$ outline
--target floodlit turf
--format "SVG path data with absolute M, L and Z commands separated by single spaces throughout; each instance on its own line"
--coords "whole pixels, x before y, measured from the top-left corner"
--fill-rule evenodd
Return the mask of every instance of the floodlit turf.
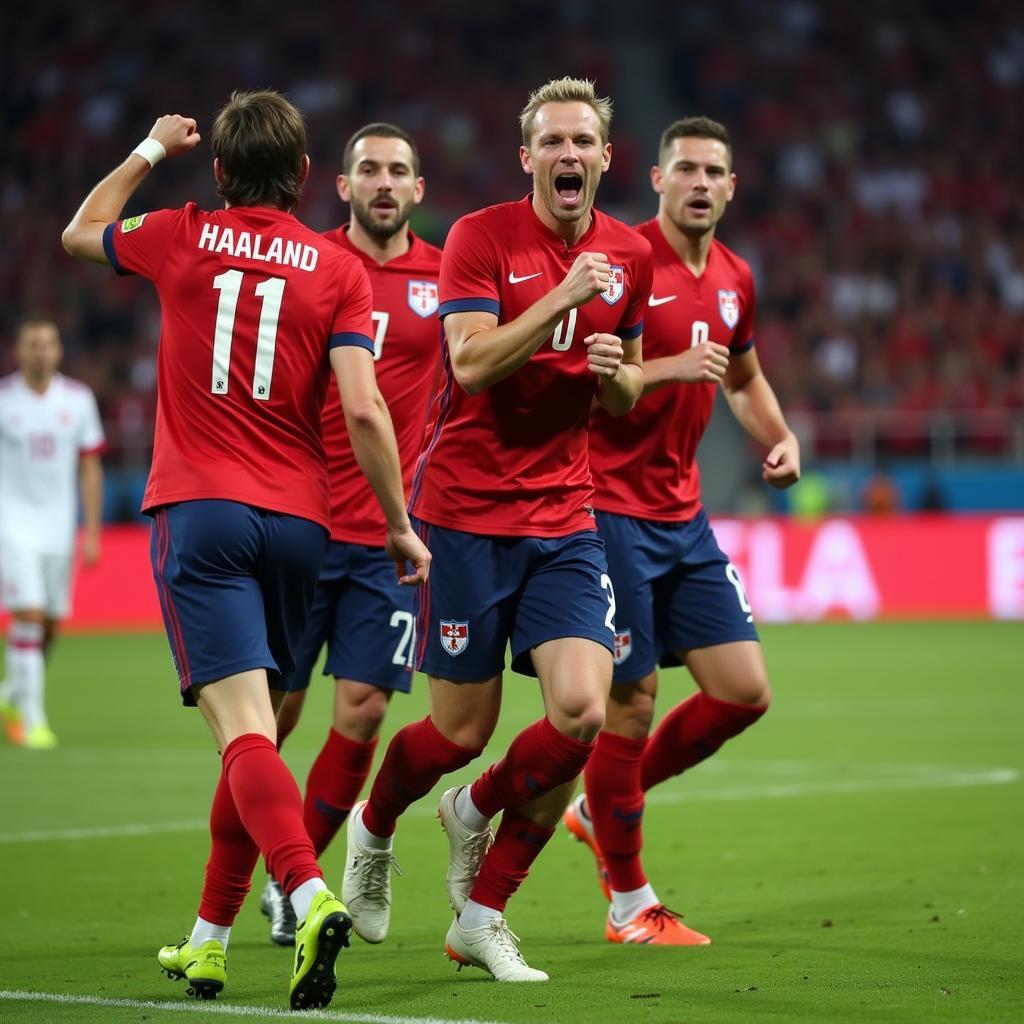
M 763 630 L 777 700 L 768 717 L 705 765 L 652 791 L 646 821 L 648 873 L 665 902 L 715 941 L 709 948 L 672 950 L 611 946 L 603 940 L 603 910 L 588 851 L 559 832 L 507 914 L 529 960 L 553 976 L 546 986 L 498 986 L 476 970 L 457 972 L 441 953 L 448 917 L 443 882 L 446 843 L 435 819 L 436 797 L 424 799 L 400 824 L 395 851 L 405 874 L 396 880 L 392 934 L 382 947 L 356 943 L 339 960 L 340 988 L 328 1014 L 347 1020 L 609 1021 L 613 1022 L 904 1021 L 1023 1021 L 1024 789 L 1024 630 L 1019 624 L 943 624 L 775 626 Z M 203 828 L 218 762 L 198 713 L 181 709 L 162 636 L 67 637 L 51 661 L 49 711 L 62 745 L 55 752 L 33 753 L 0 745 L 0 1021 L 225 1021 L 247 1007 L 286 1014 L 291 951 L 269 945 L 257 898 L 263 870 L 232 934 L 226 990 L 215 1004 L 196 1004 L 157 972 L 155 949 L 182 936 L 192 925 L 207 848 Z M 285 754 L 302 780 L 328 726 L 329 686 L 319 685 Z M 503 720 L 491 753 L 540 712 L 535 683 L 510 675 Z M 12 991 L 170 1004 L 186 1013 L 151 1007 L 31 1002 Z M 388 729 L 424 714 L 425 695 L 420 685 L 411 699 L 395 698 Z M 663 707 L 691 688 L 680 669 L 663 676 Z M 340 884 L 342 842 L 325 857 L 329 883 Z

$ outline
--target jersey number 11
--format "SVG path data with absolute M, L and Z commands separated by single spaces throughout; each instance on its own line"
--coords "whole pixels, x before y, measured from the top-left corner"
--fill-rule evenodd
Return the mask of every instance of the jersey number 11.
M 258 325 L 252 395 L 256 400 L 269 401 L 275 353 L 278 321 L 285 285 L 285 279 L 271 277 L 256 284 L 254 293 L 263 300 Z M 229 389 L 229 372 L 236 308 L 244 276 L 243 271 L 229 270 L 213 278 L 213 286 L 219 295 L 214 336 L 211 393 L 221 395 L 227 394 Z

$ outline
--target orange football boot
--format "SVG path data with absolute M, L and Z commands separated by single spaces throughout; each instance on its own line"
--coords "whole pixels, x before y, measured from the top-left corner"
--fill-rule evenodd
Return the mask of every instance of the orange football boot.
M 563 823 L 571 835 L 577 840 L 586 844 L 595 856 L 597 867 L 599 885 L 606 901 L 611 901 L 611 893 L 606 863 L 593 831 L 593 824 L 588 825 L 581 812 L 580 807 L 585 797 L 581 794 L 571 802 L 563 815 Z
M 606 939 L 614 943 L 627 943 L 674 946 L 699 946 L 711 944 L 710 938 L 684 925 L 680 915 L 661 904 L 657 904 L 639 913 L 629 922 L 621 926 L 615 924 L 609 911 L 606 927 Z
M 24 725 L 19 712 L 15 707 L 9 704 L 3 703 L 0 707 L 0 717 L 3 721 L 4 730 L 8 740 L 12 744 L 20 746 L 25 743 L 25 732 Z

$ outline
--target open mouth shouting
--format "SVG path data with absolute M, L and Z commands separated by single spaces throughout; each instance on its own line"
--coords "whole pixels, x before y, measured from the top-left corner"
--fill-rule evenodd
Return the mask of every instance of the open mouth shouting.
M 566 172 L 555 176 L 555 191 L 562 206 L 566 208 L 576 208 L 581 201 L 583 190 L 583 176 L 576 172 Z

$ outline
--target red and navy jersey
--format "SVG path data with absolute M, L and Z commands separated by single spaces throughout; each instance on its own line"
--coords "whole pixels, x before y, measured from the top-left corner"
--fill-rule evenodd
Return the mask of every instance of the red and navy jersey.
M 527 196 L 523 201 L 492 206 L 462 218 L 454 225 L 445 244 L 440 277 L 440 315 L 479 310 L 496 314 L 500 323 L 511 322 L 562 281 L 580 252 L 605 252 L 613 270 L 609 290 L 568 313 L 522 368 L 476 395 L 468 395 L 454 380 L 446 346 L 443 353 L 445 374 L 414 480 L 411 507 L 416 517 L 436 525 L 482 535 L 555 537 L 594 527 L 591 507 L 593 490 L 587 453 L 589 412 L 599 381 L 588 369 L 584 338 L 599 331 L 628 339 L 640 337 L 651 280 L 650 244 L 631 228 L 595 210 L 591 228 L 570 248 L 538 219 Z
M 678 522 L 691 520 L 701 509 L 697 448 L 709 421 L 717 387 L 711 383 L 668 384 L 642 397 L 629 415 L 614 419 L 599 408 L 593 416 L 590 445 L 596 492 L 594 504 L 600 510 L 647 520 Z M 637 231 L 651 242 L 654 258 L 654 282 L 647 309 L 644 336 L 644 359 L 649 360 L 675 355 L 706 340 L 729 347 L 735 356 L 752 348 L 755 295 L 749 264 L 714 239 L 703 275 L 696 277 L 667 242 L 655 218 L 638 226 Z
M 154 282 L 161 300 L 162 320 L 158 359 L 158 394 L 153 458 L 142 511 L 192 499 L 224 499 L 329 524 L 327 469 L 320 422 L 330 372 L 329 347 L 354 344 L 373 350 L 370 285 L 360 262 L 282 210 L 261 206 L 202 212 L 191 202 L 181 209 L 161 210 L 115 222 L 104 233 L 105 254 L 118 273 L 136 273 Z
M 406 253 L 382 265 L 352 244 L 343 226 L 324 235 L 361 260 L 369 277 L 373 298 L 374 351 L 377 382 L 390 411 L 398 445 L 404 489 L 408 493 L 416 460 L 421 450 L 426 420 L 439 367 L 440 331 L 438 320 L 438 277 L 442 251 L 409 233 L 410 247 Z M 387 530 L 384 516 L 353 454 L 337 390 L 331 387 L 324 407 L 323 429 L 330 479 L 332 540 L 381 547 Z

